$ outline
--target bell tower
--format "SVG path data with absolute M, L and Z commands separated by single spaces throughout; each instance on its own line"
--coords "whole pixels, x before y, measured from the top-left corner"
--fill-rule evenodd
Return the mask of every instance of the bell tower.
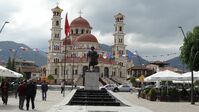
M 61 47 L 62 43 L 61 38 L 61 30 L 62 30 L 61 26 L 61 22 L 62 18 L 61 19 L 61 14 L 63 10 L 57 5 L 55 8 L 51 9 L 51 10 L 53 14 L 53 16 L 51 20 L 52 20 L 51 37 L 49 41 L 48 42 L 48 69 L 47 74 L 56 75 L 58 75 L 58 68 L 56 68 L 56 64 L 60 62 L 62 57 L 59 55 L 57 55 L 61 53 Z
M 114 23 L 115 30 L 113 35 L 114 37 L 114 45 L 112 47 L 112 52 L 115 58 L 115 60 L 119 67 L 119 69 L 118 73 L 121 78 L 122 76 L 126 70 L 124 70 L 126 67 L 127 60 L 126 55 L 126 51 L 125 49 L 126 45 L 124 43 L 124 35 L 125 37 L 124 28 L 124 18 L 125 16 L 120 13 L 118 13 L 118 14 L 114 16 L 115 20 L 115 25 Z

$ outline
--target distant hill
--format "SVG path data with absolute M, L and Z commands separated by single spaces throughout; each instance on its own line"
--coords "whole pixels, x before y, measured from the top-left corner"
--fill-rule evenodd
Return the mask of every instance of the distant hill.
M 24 44 L 18 43 L 11 41 L 0 41 L 0 49 L 1 49 L 0 53 L 0 57 L 1 63 L 7 63 L 7 61 L 9 57 L 13 58 L 13 57 L 17 59 L 21 58 L 22 59 L 31 61 L 35 61 L 37 66 L 41 66 L 46 64 L 47 62 L 47 60 L 46 53 L 42 51 L 33 51 L 33 49 L 28 46 Z M 20 49 L 22 48 L 27 48 L 26 50 Z M 14 50 L 16 51 L 12 51 L 12 49 Z
M 189 71 L 186 66 L 187 65 L 183 65 L 179 57 L 175 57 L 173 58 L 168 60 L 165 62 L 169 63 L 169 67 L 170 66 L 181 69 L 182 71 L 184 67 L 184 71 Z
M 139 61 L 139 56 L 134 55 L 131 51 L 127 50 L 127 54 L 130 56 L 129 59 L 133 60 L 134 64 L 136 65 L 145 64 L 149 63 L 149 62 L 141 57 L 140 56 L 140 60 Z M 100 47 L 104 50 L 110 52 L 111 52 L 112 49 L 110 48 L 112 47 L 105 44 L 100 44 Z
M 37 66 L 41 66 L 47 64 L 47 56 L 45 52 L 39 50 L 38 52 L 34 51 L 33 50 L 33 49 L 26 45 L 21 43 L 17 43 L 12 41 L 0 41 L 0 62 L 3 63 L 7 63 L 8 58 L 10 57 L 14 57 L 15 54 L 15 58 L 21 58 L 25 60 L 35 61 Z M 149 62 L 141 57 L 139 62 L 139 57 L 133 54 L 131 51 L 127 50 L 127 54 L 130 56 L 129 59 L 132 59 L 135 65 L 145 64 L 149 63 Z M 175 67 L 181 69 L 183 69 L 183 65 L 180 60 L 179 57 L 175 57 L 175 58 L 170 59 L 165 62 L 167 62 L 171 65 L 169 66 Z M 101 49 L 109 52 L 111 52 L 111 46 L 104 44 L 100 44 Z M 27 52 L 19 48 L 21 47 L 28 48 Z M 16 50 L 15 52 L 11 52 L 10 49 L 14 49 Z M 186 68 L 185 70 L 187 70 Z

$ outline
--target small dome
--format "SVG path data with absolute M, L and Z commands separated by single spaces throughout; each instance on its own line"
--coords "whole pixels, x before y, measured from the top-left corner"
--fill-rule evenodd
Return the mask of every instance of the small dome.
M 96 37 L 94 35 L 90 34 L 82 34 L 84 35 L 79 35 L 81 36 L 77 37 L 76 42 L 94 42 L 98 43 L 98 41 Z
M 91 28 L 89 22 L 85 19 L 80 16 L 80 17 L 77 18 L 72 21 L 70 25 L 71 29 L 73 27 L 80 27 Z

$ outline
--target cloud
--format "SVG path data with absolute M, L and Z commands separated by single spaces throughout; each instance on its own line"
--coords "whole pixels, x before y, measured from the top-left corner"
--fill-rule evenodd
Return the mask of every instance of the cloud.
M 199 7 L 198 8 L 199 1 L 195 0 L 152 0 L 148 1 L 144 0 L 97 0 L 60 0 L 59 6 L 64 10 L 62 13 L 62 27 L 64 27 L 65 14 L 68 12 L 68 16 L 69 22 L 78 17 L 80 9 L 83 12 L 81 16 L 88 20 L 90 24 L 93 28 L 92 32 L 97 38 L 100 43 L 111 45 L 113 44 L 114 22 L 114 15 L 120 12 L 125 15 L 125 44 L 127 45 L 127 49 L 132 50 L 138 50 L 140 55 L 147 56 L 152 55 L 150 56 L 156 55 L 169 54 L 175 52 L 179 54 L 179 48 L 183 42 L 183 37 L 182 33 L 178 27 L 179 25 L 182 26 L 185 32 L 190 31 L 197 25 L 199 24 L 199 17 L 198 13 Z M 6 40 L 11 40 L 17 42 L 26 44 L 34 48 L 43 48 L 47 49 L 51 33 L 50 31 L 51 27 L 51 22 L 52 14 L 51 9 L 56 6 L 56 0 L 0 0 L 0 8 L 1 6 L 0 15 L 0 26 L 3 25 L 4 21 L 9 21 L 10 23 L 5 26 L 1 34 L 1 41 Z M 62 38 L 64 38 L 64 33 L 62 30 Z M 169 55 L 168 57 L 164 57 L 164 59 L 171 58 Z

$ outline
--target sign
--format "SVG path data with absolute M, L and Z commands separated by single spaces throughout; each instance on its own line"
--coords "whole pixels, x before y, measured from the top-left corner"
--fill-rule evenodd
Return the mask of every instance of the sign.
M 144 79 L 145 78 L 144 75 L 141 75 L 139 78 L 140 81 L 143 85 Z

